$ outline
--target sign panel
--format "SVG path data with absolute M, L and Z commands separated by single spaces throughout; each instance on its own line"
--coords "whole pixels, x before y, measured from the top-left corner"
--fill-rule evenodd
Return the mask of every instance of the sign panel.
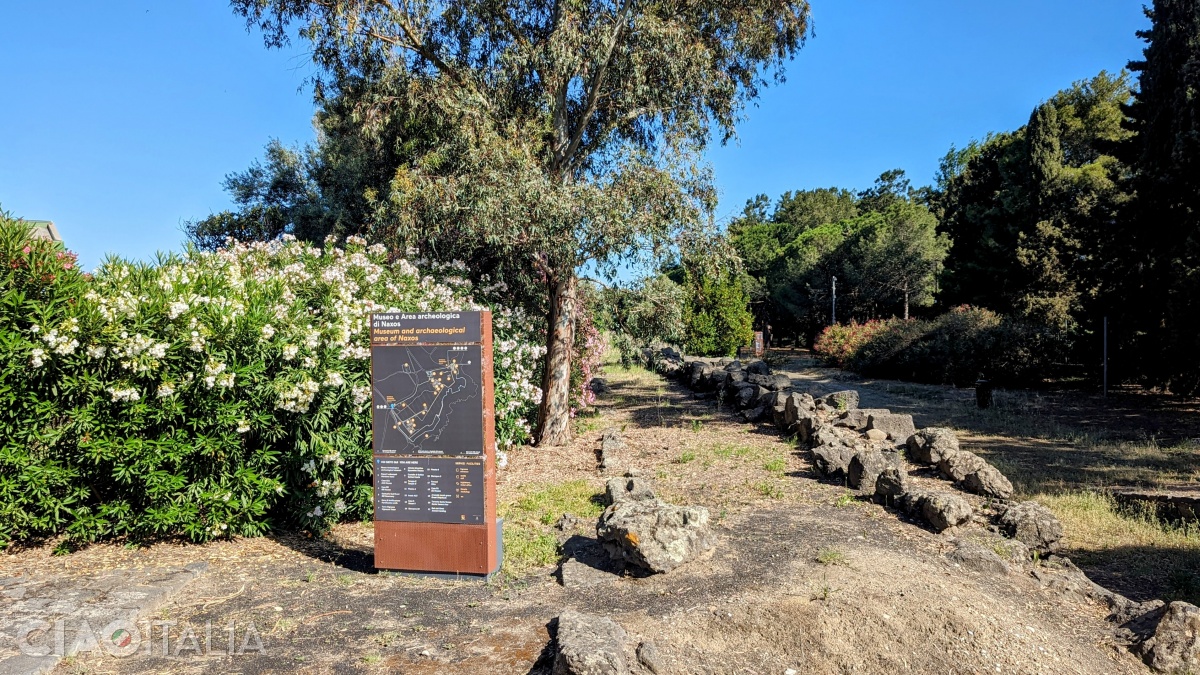
M 465 459 L 413 457 L 375 458 L 375 498 L 376 520 L 398 521 L 419 520 L 425 522 L 484 524 L 484 462 L 480 459 Z
M 373 417 L 374 451 L 375 455 L 481 456 L 483 452 L 482 392 L 482 349 L 480 345 L 373 348 Z
M 478 344 L 482 342 L 480 317 L 481 311 L 465 312 L 421 313 L 398 313 L 376 314 L 372 315 L 372 330 L 371 334 L 372 346 L 395 346 L 425 344 Z
M 372 421 L 375 480 L 375 567 L 422 572 L 488 574 L 499 568 L 495 499 L 494 413 L 490 312 L 382 313 L 371 316 Z

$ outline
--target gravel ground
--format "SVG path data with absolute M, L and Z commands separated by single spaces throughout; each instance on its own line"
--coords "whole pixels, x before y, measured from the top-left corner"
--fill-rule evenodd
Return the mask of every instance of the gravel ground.
M 565 448 L 514 451 L 498 485 L 501 505 L 521 499 L 532 486 L 584 481 L 600 493 L 605 475 L 598 470 L 595 449 L 605 427 L 622 428 L 627 446 L 614 457 L 617 467 L 642 469 L 655 479 L 659 494 L 670 501 L 706 506 L 713 515 L 719 545 L 710 555 L 662 576 L 614 577 L 590 588 L 562 588 L 549 565 L 502 576 L 491 583 L 442 581 L 376 573 L 371 565 L 370 524 L 343 524 L 324 541 L 293 534 L 192 546 L 168 542 L 133 551 L 114 544 L 97 545 L 63 558 L 51 556 L 52 544 L 0 556 L 0 576 L 84 580 L 105 570 L 206 561 L 210 568 L 181 596 L 159 608 L 156 620 L 174 622 L 167 650 L 121 658 L 87 653 L 62 662 L 55 673 L 270 673 L 274 672 L 549 673 L 553 620 L 565 607 L 610 616 L 630 633 L 630 654 L 640 639 L 657 644 L 664 673 L 890 672 L 1137 673 L 1147 669 L 1117 643 L 1099 605 L 1043 589 L 1024 566 L 991 576 L 961 569 L 944 558 L 955 538 L 982 534 L 982 529 L 936 534 L 880 506 L 846 498 L 847 489 L 815 479 L 806 458 L 771 428 L 741 423 L 710 401 L 697 400 L 679 386 L 639 370 L 609 374 L 612 391 L 600 402 L 598 417 L 577 419 L 577 440 Z M 190 650 L 177 636 L 187 629 L 234 627 L 241 637 L 252 624 L 263 646 Z M 587 544 L 594 535 L 594 519 L 569 532 L 544 532 Z

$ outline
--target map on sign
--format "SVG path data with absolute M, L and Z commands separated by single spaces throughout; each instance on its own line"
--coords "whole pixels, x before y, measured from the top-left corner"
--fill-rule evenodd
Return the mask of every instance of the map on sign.
M 483 448 L 483 422 L 479 406 L 482 393 L 481 347 L 477 346 L 428 346 L 424 347 L 396 347 L 376 350 L 373 359 L 373 429 L 376 454 L 447 456 L 480 456 Z

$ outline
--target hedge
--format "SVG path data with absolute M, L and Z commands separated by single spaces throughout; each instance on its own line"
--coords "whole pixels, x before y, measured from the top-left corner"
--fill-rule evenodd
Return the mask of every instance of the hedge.
M 387 264 L 385 250 L 357 238 L 321 249 L 288 238 L 264 243 L 232 243 L 212 254 L 193 250 L 145 264 L 109 258 L 91 276 L 80 271 L 73 254 L 50 242 L 30 239 L 26 224 L 2 216 L 0 228 L 0 546 L 63 534 L 70 545 L 115 537 L 138 539 L 179 536 L 195 541 L 238 535 L 257 535 L 281 526 L 323 531 L 336 520 L 366 518 L 372 511 L 368 316 L 370 312 L 492 308 L 495 316 L 497 434 L 502 445 L 524 441 L 540 393 L 533 370 L 543 349 L 521 313 L 471 298 L 496 289 L 477 289 L 445 268 L 437 281 L 402 259 Z

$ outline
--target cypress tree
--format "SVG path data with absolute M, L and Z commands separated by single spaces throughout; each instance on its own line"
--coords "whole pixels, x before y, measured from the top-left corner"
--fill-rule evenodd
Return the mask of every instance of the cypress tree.
M 1137 195 L 1125 217 L 1126 284 L 1121 293 L 1125 325 L 1120 327 L 1126 338 L 1128 356 L 1142 360 L 1139 368 L 1152 384 L 1165 386 L 1178 393 L 1195 393 L 1200 387 L 1200 340 L 1196 317 L 1200 309 L 1200 0 L 1155 0 L 1147 15 L 1153 23 L 1150 29 L 1137 34 L 1147 42 L 1142 60 L 1130 62 L 1129 68 L 1137 74 L 1138 86 L 1131 103 L 1125 108 L 1127 128 L 1136 133 L 1122 148 L 1124 159 L 1134 168 L 1131 184 Z

